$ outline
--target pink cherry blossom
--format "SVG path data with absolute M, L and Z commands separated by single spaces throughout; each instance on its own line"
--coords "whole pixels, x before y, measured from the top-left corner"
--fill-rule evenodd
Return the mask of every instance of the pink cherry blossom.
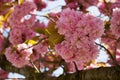
M 39 9 L 39 11 L 43 9 L 44 7 L 45 9 L 47 5 L 46 4 L 44 1 L 45 0 L 24 0 L 27 1 L 32 2 L 36 4 L 37 8 L 38 11 Z
M 119 65 L 120 65 L 120 49 L 118 49 L 116 55 L 116 59 Z
M 76 44 L 72 45 L 69 41 L 63 41 L 62 43 L 55 46 L 55 49 L 58 54 L 64 59 L 65 59 L 65 61 L 69 63 L 69 62 L 73 62 L 73 61 L 77 63 L 79 62 L 80 63 L 82 63 L 80 67 L 80 65 L 79 63 L 79 67 L 78 65 L 77 67 L 79 68 L 80 71 L 83 67 L 83 64 L 88 62 L 91 61 L 91 60 L 96 58 L 98 52 L 99 52 L 96 45 L 90 42 L 91 41 L 86 42 L 83 41 L 78 43 L 80 43 L 81 44 Z M 80 45 L 79 46 L 79 47 L 76 46 Z M 83 42 L 84 42 L 85 43 L 81 43 Z
M 34 31 L 29 28 L 22 26 L 24 27 L 17 27 L 13 28 L 10 32 L 10 37 L 9 38 L 10 42 L 14 45 L 22 43 L 26 40 L 28 39 L 32 39 L 36 34 Z
M 75 1 L 73 2 L 67 3 L 67 7 L 71 8 L 72 9 L 76 9 L 78 7 L 78 3 Z
M 10 47 L 6 49 L 5 55 L 8 61 L 11 62 L 13 66 L 20 68 L 24 67 L 25 65 L 29 64 L 30 56 L 32 53 L 32 48 L 28 48 L 29 46 L 25 44 L 19 44 L 17 47 L 17 49 L 15 51 L 13 47 Z
M 96 5 L 98 2 L 98 0 L 78 0 L 78 2 L 84 6 L 86 8 L 90 7 L 88 6 Z
M 8 78 L 8 74 L 10 73 L 3 70 L 0 70 L 0 80 L 4 80 L 4 79 Z
M 85 28 L 87 32 L 87 36 L 88 34 L 90 38 L 95 40 L 96 39 L 100 37 L 101 37 L 104 32 L 104 25 L 103 21 L 98 18 L 93 16 L 89 14 L 86 14 L 83 20 L 85 20 L 86 26 L 85 24 L 86 28 Z
M 25 42 L 24 41 L 22 38 L 22 33 L 23 29 L 22 31 L 20 27 L 20 29 L 18 28 L 14 28 L 10 31 L 10 35 L 9 40 L 11 43 L 16 45 L 17 44 Z
M 71 63 L 67 63 L 68 68 L 68 72 L 76 72 L 75 65 L 73 62 L 69 62 Z
M 113 14 L 112 15 L 110 28 L 113 34 L 114 35 L 118 37 L 119 39 L 120 35 L 120 8 L 117 8 L 113 10 Z
M 107 0 L 109 1 L 105 0 L 105 3 L 104 0 L 99 0 L 99 3 L 97 5 L 101 13 L 106 14 L 104 15 L 109 15 L 110 17 L 111 13 L 112 15 L 113 9 L 118 8 L 120 8 L 120 4 L 119 6 L 120 2 L 119 0 Z
M 64 12 L 61 13 L 61 17 L 59 18 L 59 22 L 57 22 L 56 28 L 60 29 L 58 30 L 59 34 L 66 35 L 67 35 L 67 33 L 71 34 L 69 33 L 73 34 L 72 33 L 75 29 L 76 27 L 74 26 L 78 24 L 78 20 L 79 21 L 82 19 L 83 15 L 83 13 L 78 11 L 76 11 L 72 10 L 68 8 L 62 11 Z
M 65 40 L 62 42 L 56 45 L 55 48 L 56 52 L 67 62 L 70 63 L 68 62 L 73 62 L 73 61 L 77 64 L 78 64 L 77 66 L 79 70 L 83 69 L 84 65 L 84 63 L 86 63 L 90 62 L 93 58 L 94 60 L 99 52 L 98 47 L 97 49 L 97 45 L 94 44 L 94 40 L 96 40 L 96 39 L 101 37 L 104 32 L 104 28 L 103 21 L 89 14 L 83 14 L 82 12 L 76 11 L 70 9 L 66 9 L 61 12 L 61 13 L 60 17 L 57 22 L 56 28 L 58 28 L 58 31 L 60 34 L 65 36 Z
M 36 31 L 40 28 L 45 29 L 46 25 L 45 27 L 45 24 L 37 21 L 38 22 L 34 22 L 36 23 L 32 26 L 32 29 Z
M 58 31 L 58 32 L 63 35 L 67 35 L 66 36 L 70 34 L 72 34 L 76 31 L 80 33 L 80 35 L 88 35 L 90 37 L 95 39 L 100 37 L 103 33 L 104 32 L 104 28 L 103 21 L 89 14 L 84 14 L 84 16 L 82 12 L 81 12 L 68 9 L 66 9 L 61 13 L 61 17 L 59 18 L 59 22 L 57 22 L 56 28 L 60 29 Z
M 39 38 L 40 42 L 38 44 L 33 47 L 33 48 L 37 53 L 45 55 L 43 54 L 47 54 L 46 53 L 48 50 L 48 44 L 46 38 L 45 40 L 46 36 L 47 35 L 40 34 Z
M 35 33 L 32 29 L 28 28 L 24 28 L 23 34 L 26 39 L 27 41 L 27 39 L 31 39 L 36 36 L 36 31 Z
M 115 47 L 116 40 L 114 40 L 118 38 L 114 35 L 113 35 L 111 30 L 107 30 L 105 34 L 102 36 L 101 41 L 103 43 L 108 45 L 108 49 L 112 49 L 113 51 L 113 47 Z
M 36 53 L 45 54 L 48 50 L 48 44 L 46 43 L 41 43 L 37 44 L 35 47 L 34 45 L 34 50 L 38 52 Z
M 98 0 L 76 0 L 78 1 L 74 0 L 65 0 L 65 1 L 67 5 L 67 7 L 72 8 L 70 9 L 75 9 L 79 7 L 82 9 L 85 9 L 89 7 L 89 6 L 96 5 L 98 2 Z
M 57 21 L 60 16 L 60 13 L 59 12 L 57 13 L 52 12 L 48 14 L 50 18 L 51 18 L 55 21 Z
M 100 12 L 105 14 L 106 16 L 106 12 L 109 10 L 106 10 L 106 6 L 104 2 L 100 2 L 97 4 L 97 8 L 98 7 Z
M 12 14 L 10 15 L 9 22 L 12 27 L 20 25 L 24 26 L 23 25 L 27 26 L 32 26 L 34 24 L 35 18 L 33 14 L 32 15 L 30 14 L 36 9 L 36 5 L 32 2 L 25 2 L 21 5 L 16 5 Z M 29 18 L 31 19 L 24 20 L 24 17 L 28 15 L 30 15 L 32 16 Z M 31 6 L 30 7 L 30 5 L 31 5 Z M 32 25 L 30 25 L 30 24 L 31 24 Z
M 36 3 L 37 9 L 38 10 L 42 10 L 44 7 L 45 9 L 47 5 L 46 4 L 43 0 L 34 0 L 35 5 Z
M 4 3 L 8 2 L 12 2 L 14 0 L 0 0 L 0 2 Z

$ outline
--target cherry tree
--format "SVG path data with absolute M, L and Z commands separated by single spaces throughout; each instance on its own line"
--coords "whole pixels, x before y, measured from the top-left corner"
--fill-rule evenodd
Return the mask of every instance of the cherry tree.
M 61 6 L 61 12 L 51 12 L 44 15 L 40 15 L 36 12 L 40 12 L 47 7 L 47 3 L 44 2 L 44 0 L 0 0 L 0 69 L 0 79 L 4 79 L 8 78 L 8 74 L 11 72 L 19 73 L 25 76 L 25 80 L 82 80 L 120 80 L 120 0 L 65 0 L 66 4 L 65 6 Z M 100 16 L 95 16 L 88 11 L 88 7 L 94 6 L 98 8 L 100 12 Z M 108 55 L 109 59 L 105 62 L 99 62 L 96 60 L 102 52 L 107 53 L 103 55 Z M 60 67 L 63 69 L 63 73 L 60 76 L 56 77 L 53 74 L 54 71 Z M 43 22 L 37 18 L 37 16 L 44 17 L 49 22 Z M 108 20 L 102 19 L 107 15 Z M 49 1 L 53 2 L 56 0 L 50 0 Z

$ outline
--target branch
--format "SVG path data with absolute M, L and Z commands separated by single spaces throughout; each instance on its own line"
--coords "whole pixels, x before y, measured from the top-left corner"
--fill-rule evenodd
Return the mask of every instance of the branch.
M 47 18 L 48 19 L 54 23 L 56 23 L 56 21 L 47 15 L 38 15 L 38 16 Z
M 100 44 L 96 43 L 95 44 L 97 45 L 105 49 L 105 50 L 108 54 L 114 63 L 115 65 L 120 67 L 115 58 L 113 57 L 111 52 L 104 46 Z
M 82 70 L 77 73 L 70 74 L 64 75 L 59 76 L 61 77 L 57 77 L 59 78 L 54 80 L 120 80 L 120 68 L 118 71 L 117 67 L 99 67 L 101 68 L 97 68 L 86 70 Z M 78 76 L 76 78 L 76 75 L 80 75 Z
M 29 61 L 37 72 L 40 73 L 42 73 L 40 71 L 36 66 L 30 59 Z
M 118 38 L 115 43 L 114 54 L 115 54 L 114 57 L 116 60 L 116 56 L 118 44 L 120 40 L 120 38 Z
M 112 67 L 103 67 L 97 68 L 86 70 L 82 70 L 75 73 L 71 73 L 71 74 L 69 73 L 65 75 L 64 74 L 58 77 L 55 77 L 49 76 L 44 73 L 36 73 L 34 68 L 28 67 L 27 66 L 23 68 L 17 68 L 12 66 L 11 63 L 10 63 L 6 60 L 5 56 L 0 56 L 0 67 L 5 70 L 11 72 L 15 72 L 23 75 L 27 78 L 24 80 L 120 80 L 120 67 L 116 66 Z M 77 74 L 77 78 L 76 76 Z
M 37 45 L 43 41 L 44 40 L 48 38 L 43 38 L 41 39 L 36 43 L 31 46 L 28 47 L 20 50 L 21 51 L 31 48 Z

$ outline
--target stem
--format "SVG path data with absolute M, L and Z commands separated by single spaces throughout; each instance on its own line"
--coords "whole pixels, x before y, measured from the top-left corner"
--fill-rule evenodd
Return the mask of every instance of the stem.
M 52 18 L 47 15 L 46 17 L 45 15 L 46 18 L 50 20 L 54 23 L 56 23 L 56 21 Z
M 79 71 L 75 62 L 73 62 L 75 66 L 76 72 L 80 72 Z
M 105 38 L 108 38 L 114 40 L 118 40 L 119 42 L 119 39 L 117 39 L 108 35 L 104 36 L 101 37 Z
M 42 73 L 40 71 L 32 61 L 31 60 L 29 61 L 38 73 Z
M 105 49 L 114 63 L 116 66 L 120 66 L 119 65 L 114 57 L 113 57 L 111 52 L 104 46 L 95 42 L 95 44 Z
M 114 55 L 115 53 L 114 57 L 116 60 L 116 56 L 118 44 L 120 40 L 120 38 L 118 38 L 115 43 Z
M 44 40 L 48 38 L 44 38 L 40 39 L 36 44 L 33 44 L 33 45 L 26 48 L 20 50 L 22 51 L 26 49 L 33 48 L 31 47 L 35 46 Z
M 44 17 L 48 19 L 54 23 L 56 23 L 56 21 L 50 17 L 49 16 L 49 15 L 44 16 L 46 15 L 39 15 L 40 17 Z
M 107 14 L 111 19 L 110 15 L 111 17 L 111 13 L 109 9 L 109 6 L 108 6 L 110 2 L 108 3 L 104 0 L 105 6 L 106 8 L 106 12 Z

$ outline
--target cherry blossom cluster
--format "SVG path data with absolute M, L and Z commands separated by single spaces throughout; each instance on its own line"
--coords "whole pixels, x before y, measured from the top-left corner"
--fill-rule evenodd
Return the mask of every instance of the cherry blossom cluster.
M 94 42 L 97 38 L 101 37 L 104 32 L 104 26 L 103 21 L 98 18 L 93 16 L 89 14 L 85 14 L 81 12 L 72 10 L 68 8 L 64 10 L 63 9 L 63 13 L 62 11 L 59 19 L 57 22 L 56 28 L 58 28 L 59 35 L 60 34 L 65 36 L 65 40 L 59 44 L 58 43 L 55 47 L 55 51 L 56 49 L 57 53 L 61 55 L 63 59 L 67 62 L 74 62 L 76 63 L 79 70 L 83 69 L 84 65 L 84 64 L 90 62 L 93 58 L 94 60 L 99 52 L 97 47 L 98 46 L 94 44 Z
M 37 7 L 37 11 L 38 9 L 39 11 L 43 9 L 44 7 L 45 9 L 47 5 L 46 4 L 44 1 L 45 0 L 26 0 L 24 1 L 29 1 L 35 3 Z
M 48 44 L 46 43 L 41 43 L 39 44 L 35 46 L 34 45 L 34 50 L 38 51 L 36 52 L 40 54 L 45 54 L 48 50 Z
M 0 0 L 0 3 L 12 2 L 14 0 Z
M 50 62 L 59 61 L 65 61 L 69 67 L 68 67 L 70 71 L 75 72 L 76 70 L 75 65 L 77 66 L 78 70 L 83 70 L 88 68 L 92 68 L 91 65 L 89 66 L 87 65 L 91 63 L 92 60 L 96 59 L 97 55 L 98 55 L 99 51 L 98 45 L 95 44 L 96 40 L 98 40 L 105 44 L 106 49 L 108 49 L 113 55 L 115 54 L 118 64 L 120 64 L 120 0 L 65 0 L 66 4 L 66 8 L 64 6 L 62 12 L 54 13 L 48 13 L 48 15 L 46 16 L 42 16 L 47 18 L 50 20 L 46 27 L 45 23 L 41 23 L 37 20 L 36 16 L 40 15 L 36 15 L 36 11 L 40 11 L 47 6 L 44 0 L 24 0 L 21 4 L 17 3 L 12 3 L 12 1 L 16 1 L 17 2 L 16 0 L 0 0 L 0 4 L 4 9 L 4 4 L 8 3 L 7 5 L 11 4 L 13 6 L 3 10 L 0 7 L 0 26 L 4 23 L 4 31 L 6 28 L 10 28 L 10 31 L 8 32 L 8 36 L 9 37 L 5 38 L 3 34 L 4 34 L 3 27 L 0 27 L 0 53 L 1 51 L 3 54 L 2 55 L 5 55 L 7 60 L 12 63 L 12 65 L 18 68 L 21 68 L 27 66 L 33 67 L 33 65 L 31 65 L 29 61 L 31 61 L 38 67 L 49 67 L 49 69 L 52 69 L 57 64 L 48 64 L 42 61 Z M 86 9 L 91 6 L 97 6 L 101 13 L 108 16 L 109 18 L 108 24 L 105 24 L 108 22 L 104 22 L 99 18 L 94 16 L 87 12 Z M 2 21 L 2 17 L 10 10 L 10 16 L 6 19 Z M 64 38 L 65 39 L 57 38 L 55 34 L 56 34 L 60 36 L 64 36 Z M 34 42 L 32 44 L 26 42 L 30 40 Z M 61 39 L 59 44 L 57 41 L 59 42 L 59 39 Z M 52 24 L 53 21 L 56 24 Z M 53 40 L 51 39 L 56 39 L 56 40 L 51 41 Z M 109 63 L 113 64 L 111 61 Z M 8 42 L 5 40 L 8 39 Z M 51 0 L 49 1 L 53 1 L 55 0 Z M 4 44 L 8 44 L 7 46 Z M 1 53 L 0 54 L 0 58 L 1 57 Z M 41 62 L 40 64 L 40 60 L 41 58 Z M 5 49 L 5 53 L 2 52 L 4 52 Z M 52 43 L 52 48 L 51 46 Z
M 120 8 L 115 8 L 113 11 L 112 18 L 111 19 L 111 23 L 110 27 L 113 34 L 114 35 L 118 38 L 120 38 Z
M 117 51 L 116 55 L 116 59 L 119 65 L 120 65 L 120 47 Z
M 82 9 L 85 9 L 89 7 L 89 6 L 96 5 L 98 2 L 98 0 L 76 0 L 78 1 L 74 0 L 65 0 L 65 1 L 67 5 L 67 7 L 74 9 L 78 8 L 78 7 Z
M 23 49 L 29 47 L 29 46 L 23 43 L 27 40 L 29 40 L 36 36 L 36 34 L 35 30 L 40 27 L 43 28 L 45 28 L 45 25 L 42 23 L 36 22 L 36 14 L 35 16 L 34 12 L 37 8 L 35 3 L 31 1 L 26 1 L 24 2 L 20 5 L 15 5 L 13 13 L 11 14 L 9 18 L 9 22 L 11 26 L 10 34 L 9 36 L 9 40 L 12 45 L 6 49 L 5 55 L 7 59 L 7 60 L 11 62 L 13 66 L 15 66 L 19 68 L 24 67 L 26 65 L 30 65 L 29 62 L 29 60 L 34 61 L 38 59 L 39 59 L 39 53 L 45 53 L 43 52 L 47 51 L 47 46 L 48 46 L 47 44 L 45 45 L 41 43 L 40 43 L 35 46 L 33 46 L 34 50 L 30 48 L 31 49 L 26 49 L 22 51 L 21 52 L 21 48 Z M 13 51 L 15 45 L 16 46 L 17 46 L 16 50 Z M 12 57 L 17 56 L 14 58 Z M 41 34 L 40 37 L 42 37 Z M 34 51 L 36 52 L 33 52 Z
M 95 5 L 98 3 L 98 0 L 78 0 L 79 4 L 83 4 L 81 5 L 85 8 L 89 8 L 87 7 Z
M 105 15 L 111 15 L 112 13 L 114 8 L 120 8 L 120 0 L 99 0 L 99 3 L 97 5 L 101 13 L 103 13 Z
M 13 66 L 20 68 L 25 66 L 25 65 L 29 64 L 30 56 L 31 55 L 33 51 L 32 52 L 32 48 L 29 48 L 28 49 L 29 45 L 27 45 L 23 43 L 24 44 L 19 44 L 17 47 L 17 48 L 13 46 L 8 47 L 6 50 L 5 55 L 7 59 L 7 60 L 11 62 Z
M 104 14 L 105 15 L 111 15 L 112 14 L 112 10 L 115 8 L 119 8 L 120 6 L 120 0 L 76 0 L 78 1 L 74 0 L 65 0 L 65 1 L 67 5 L 66 6 L 73 9 L 76 9 L 81 8 L 79 9 L 85 11 L 88 7 L 93 6 L 97 6 L 99 8 L 100 12 Z
M 120 49 L 120 44 L 119 46 L 120 42 L 119 40 L 120 38 L 120 34 L 119 36 L 120 32 L 120 8 L 115 8 L 114 10 L 113 8 L 113 12 L 110 20 L 110 29 L 108 30 L 106 30 L 106 34 L 104 36 L 103 34 L 102 41 L 102 42 L 108 45 L 108 50 L 110 50 L 112 54 L 115 54 L 115 46 L 116 48 L 116 59 L 119 63 L 120 59 L 119 60 Z
M 35 16 L 36 15 L 32 14 L 35 9 L 36 9 L 36 5 L 32 2 L 25 2 L 21 5 L 16 5 L 14 8 L 14 10 L 12 14 L 10 15 L 9 20 L 10 25 L 13 27 L 20 26 L 18 27 L 27 26 L 28 27 L 33 25 L 35 20 Z M 25 20 L 25 16 L 27 16 L 28 14 L 30 18 L 26 19 Z M 30 7 L 30 5 L 31 5 L 31 6 Z M 30 23 L 32 24 L 29 24 Z
M 10 35 L 9 40 L 12 45 L 15 45 L 20 44 L 24 42 L 29 39 L 32 39 L 36 34 L 32 29 L 28 28 L 23 26 L 24 27 L 18 27 L 14 28 L 10 31 Z

